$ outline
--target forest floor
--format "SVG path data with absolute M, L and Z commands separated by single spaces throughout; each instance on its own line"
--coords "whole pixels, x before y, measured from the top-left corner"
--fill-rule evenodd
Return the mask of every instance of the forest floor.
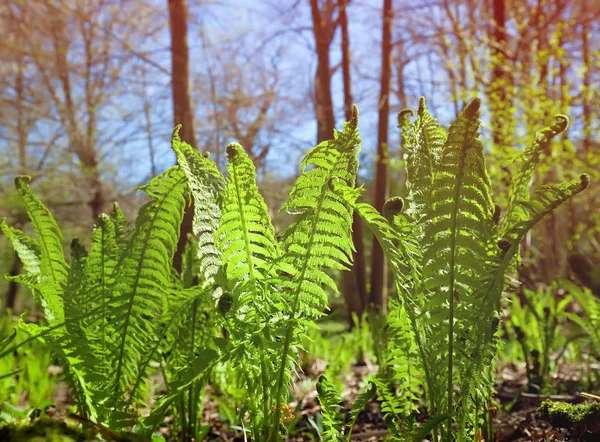
M 544 398 L 538 395 L 525 393 L 527 384 L 527 377 L 524 368 L 513 364 L 506 364 L 497 371 L 495 415 L 493 419 L 496 442 L 577 441 L 600 441 L 600 433 L 592 434 L 584 439 L 569 437 L 565 430 L 555 429 L 548 423 L 538 419 L 537 409 Z M 320 440 L 315 429 L 320 411 L 320 406 L 316 395 L 315 380 L 323 372 L 324 364 L 318 359 L 314 359 L 309 367 L 305 368 L 306 373 L 298 377 L 295 388 L 295 401 L 291 404 L 296 410 L 297 419 L 291 429 L 290 434 L 286 440 L 292 442 Z M 244 441 L 241 431 L 231 427 L 224 418 L 223 404 L 214 399 L 214 395 L 208 386 L 204 408 L 203 422 L 209 429 L 206 440 L 231 442 Z M 360 414 L 353 431 L 351 440 L 369 442 L 381 440 L 390 435 L 385 424 L 378 401 L 372 399 Z M 343 403 L 346 410 L 365 384 L 368 377 L 376 373 L 378 367 L 369 363 L 359 365 L 353 365 L 342 378 L 344 389 Z M 559 386 L 563 394 L 549 397 L 553 399 L 570 402 L 583 402 L 577 394 L 580 369 L 563 363 L 552 380 L 553 385 Z M 76 423 L 67 417 L 67 408 L 73 404 L 68 390 L 63 384 L 58 383 L 53 399 L 55 405 L 46 411 L 47 416 L 58 422 L 70 421 Z M 160 430 L 163 436 L 168 440 L 178 441 L 178 437 L 172 426 L 172 418 L 167 417 L 165 424 Z M 424 414 L 418 418 L 426 419 Z
M 575 441 L 579 440 L 568 436 L 566 430 L 553 428 L 550 424 L 538 418 L 537 409 L 543 400 L 547 398 L 539 395 L 524 393 L 528 381 L 524 368 L 509 364 L 499 370 L 496 388 L 496 401 L 498 406 L 493 420 L 496 442 L 532 442 Z M 306 378 L 300 378 L 296 385 L 296 401 L 291 405 L 296 406 L 300 401 L 299 419 L 287 441 L 293 442 L 319 440 L 310 421 L 316 422 L 320 407 L 313 383 Z M 390 435 L 386 427 L 379 404 L 376 400 L 371 400 L 364 411 L 360 414 L 352 434 L 352 441 L 372 442 L 381 440 Z M 204 423 L 212 427 L 207 440 L 236 442 L 244 440 L 239 431 L 236 435 L 222 422 L 218 403 L 209 399 L 205 406 Z M 376 367 L 372 365 L 355 365 L 343 379 L 345 388 L 344 403 L 346 410 L 349 403 L 356 398 L 359 390 L 364 384 L 367 377 L 376 373 Z M 559 383 L 568 394 L 550 396 L 551 399 L 576 403 L 584 401 L 575 394 L 579 373 L 576 367 L 563 365 L 553 379 L 553 383 Z M 594 434 L 584 440 L 600 441 L 600 434 Z M 311 373 L 311 378 L 315 379 L 319 376 Z

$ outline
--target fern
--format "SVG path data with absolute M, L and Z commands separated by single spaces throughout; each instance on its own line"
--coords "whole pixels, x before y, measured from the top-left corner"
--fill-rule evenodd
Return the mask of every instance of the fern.
M 514 261 L 520 240 L 546 214 L 585 188 L 589 182 L 587 175 L 566 183 L 541 187 L 529 198 L 528 184 L 540 154 L 550 138 L 566 128 L 566 117 L 558 116 L 556 125 L 539 133 L 533 146 L 526 150 L 512 186 L 507 213 L 501 225 L 497 227 L 498 209 L 491 200 L 491 183 L 486 171 L 482 145 L 479 139 L 479 100 L 472 101 L 451 125 L 447 134 L 428 113 L 422 98 L 414 123 L 410 124 L 407 118 L 411 111 L 403 111 L 399 117 L 399 124 L 403 132 L 403 145 L 406 150 L 408 205 L 405 216 L 398 213 L 402 206 L 398 200 L 390 200 L 384 218 L 363 202 L 354 206 L 374 233 L 389 261 L 401 302 L 392 311 L 389 324 L 394 323 L 398 309 L 405 309 L 418 351 L 398 353 L 409 341 L 397 342 L 393 347 L 402 361 L 410 360 L 409 353 L 419 357 L 416 366 L 423 367 L 429 408 L 433 415 L 451 417 L 446 426 L 446 440 L 465 440 L 476 425 L 471 410 L 488 398 L 491 387 L 485 372 L 495 354 L 500 299 L 504 286 L 505 274 Z M 406 365 L 396 363 L 395 373 L 402 373 Z M 391 365 L 383 368 L 383 378 L 391 379 L 388 369 Z M 455 423 L 459 431 L 454 435 L 450 430 Z
M 111 400 L 116 404 L 121 402 L 136 378 L 143 374 L 138 372 L 138 365 L 148 347 L 152 345 L 155 338 L 155 326 L 151 318 L 160 317 L 164 307 L 164 294 L 161 288 L 169 285 L 171 260 L 176 247 L 180 224 L 182 219 L 187 189 L 186 177 L 180 167 L 174 167 L 154 179 L 147 185 L 142 188 L 153 200 L 140 209 L 135 228 L 127 253 L 122 256 L 112 289 L 114 296 L 111 305 L 111 312 L 114 316 L 114 363 L 116 368 L 112 374 L 110 382 L 112 391 Z
M 38 300 L 43 310 L 46 320 L 52 325 L 64 322 L 64 315 L 62 301 L 62 285 L 66 282 L 68 273 L 68 266 L 65 261 L 62 243 L 63 235 L 55 220 L 49 211 L 28 187 L 29 177 L 22 176 L 15 179 L 15 185 L 37 236 L 40 252 L 39 271 L 38 286 L 33 286 L 34 292 L 41 294 Z M 17 252 L 21 255 L 23 250 L 22 245 L 20 246 L 21 252 L 17 248 Z M 32 241 L 24 246 L 33 247 Z M 29 264 L 33 264 L 30 255 L 25 259 L 30 258 Z
M 325 441 L 343 441 L 343 418 L 341 401 L 339 394 L 325 376 L 320 375 L 317 385 L 317 394 L 321 406 L 323 421 Z
M 375 396 L 377 389 L 375 383 L 371 382 L 358 395 L 355 401 L 351 405 L 350 409 L 345 418 L 343 414 L 340 395 L 325 375 L 320 375 L 317 385 L 317 394 L 322 411 L 325 441 L 351 441 L 352 431 L 359 414 L 366 406 L 371 399 Z
M 296 337 L 300 320 L 312 320 L 320 315 L 320 310 L 327 306 L 327 297 L 323 286 L 337 293 L 337 288 L 332 278 L 326 273 L 326 269 L 346 270 L 351 261 L 353 246 L 351 239 L 353 201 L 348 201 L 333 189 L 335 184 L 354 188 L 358 164 L 357 156 L 360 149 L 360 140 L 358 130 L 358 109 L 354 107 L 352 120 L 346 123 L 343 132 L 335 131 L 333 140 L 320 143 L 308 153 L 301 163 L 302 172 L 291 191 L 288 201 L 282 208 L 298 218 L 281 234 L 284 252 L 279 265 L 284 277 L 278 279 L 278 284 L 284 289 L 289 307 L 288 318 L 276 385 L 275 396 L 276 404 L 273 429 L 278 428 L 281 414 L 281 404 L 286 402 L 287 395 L 283 394 L 284 383 L 289 382 L 285 374 L 289 373 L 288 359 Z M 277 439 L 279 435 L 271 434 L 271 439 Z
M 176 154 L 178 163 L 185 173 L 187 178 L 189 187 L 194 200 L 194 208 L 193 231 L 197 237 L 199 266 L 203 286 L 215 288 L 215 278 L 221 266 L 222 260 L 221 254 L 215 243 L 215 235 L 220 223 L 225 183 L 223 177 L 212 160 L 206 156 L 202 155 L 188 144 L 181 141 L 178 134 L 180 126 L 174 129 L 171 142 L 172 147 Z M 221 293 L 216 293 L 217 298 Z

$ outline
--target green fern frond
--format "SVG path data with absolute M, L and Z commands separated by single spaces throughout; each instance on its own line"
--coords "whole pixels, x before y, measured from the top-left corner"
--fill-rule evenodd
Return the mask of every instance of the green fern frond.
M 281 404 L 286 402 L 287 396 L 283 394 L 285 385 L 290 381 L 289 374 L 292 368 L 288 361 L 293 343 L 299 337 L 298 322 L 315 319 L 327 305 L 327 297 L 324 286 L 337 293 L 336 285 L 327 270 L 345 270 L 351 262 L 353 247 L 351 239 L 352 219 L 352 204 L 332 188 L 336 185 L 342 184 L 354 188 L 358 163 L 358 153 L 360 149 L 360 139 L 358 129 L 358 111 L 355 105 L 353 109 L 353 119 L 345 124 L 343 132 L 335 131 L 333 140 L 321 143 L 311 150 L 302 161 L 302 172 L 291 191 L 287 203 L 281 208 L 298 217 L 281 235 L 284 254 L 277 266 L 281 274 L 276 284 L 283 289 L 284 298 L 288 303 L 288 317 L 281 360 L 277 368 L 278 373 L 275 390 L 275 412 L 269 440 L 279 440 L 278 429 L 280 424 Z
M 176 154 L 178 163 L 185 173 L 194 199 L 194 209 L 193 232 L 197 236 L 200 273 L 202 277 L 202 284 L 206 287 L 214 287 L 216 275 L 221 267 L 222 260 L 220 251 L 215 244 L 215 234 L 219 226 L 221 217 L 221 209 L 223 202 L 223 193 L 225 186 L 224 178 L 213 161 L 202 155 L 188 144 L 181 141 L 178 134 L 179 126 L 173 132 L 172 141 L 172 147 Z
M 256 172 L 253 162 L 239 144 L 233 143 L 227 146 L 228 171 L 220 225 L 215 235 L 216 239 L 216 244 L 222 254 L 222 263 L 226 271 L 227 279 L 232 285 L 230 290 L 237 290 L 239 283 L 247 282 L 252 286 L 256 281 L 264 278 L 267 272 L 272 266 L 273 259 L 277 259 L 277 249 L 275 245 L 275 236 L 266 205 L 256 186 Z M 244 291 L 254 292 L 254 287 L 244 289 Z
M 419 100 L 419 106 L 414 124 L 409 127 L 406 116 L 408 112 L 400 112 L 399 117 L 403 138 L 403 147 L 406 151 L 406 157 L 407 185 L 409 205 L 407 211 L 408 215 L 414 218 L 423 215 L 423 210 L 431 200 L 431 196 L 434 186 L 434 174 L 443 159 L 444 148 L 447 138 L 447 133 L 431 115 L 427 109 L 424 97 Z
M 118 263 L 123 252 L 119 242 L 124 240 L 126 236 L 123 224 L 119 225 L 118 217 L 101 214 L 96 223 L 92 235 L 92 246 L 87 261 L 85 278 L 88 284 L 86 292 L 81 295 L 80 302 L 90 309 L 99 308 L 99 314 L 88 322 L 90 331 L 97 333 L 104 349 L 106 345 L 108 307 L 112 297 L 111 290 L 116 281 L 115 276 Z
M 131 227 L 129 222 L 121 210 L 119 205 L 115 202 L 113 206 L 113 209 L 110 214 L 110 218 L 114 225 L 115 235 L 115 239 L 118 246 L 122 251 L 127 246 L 130 240 L 131 236 Z
M 40 275 L 40 270 L 41 252 L 39 242 L 25 234 L 20 230 L 13 227 L 7 224 L 5 219 L 2 219 L 0 226 L 0 230 L 11 242 L 19 258 L 23 264 L 23 268 L 30 273 L 36 275 Z
M 316 386 L 318 399 L 321 406 L 324 430 L 324 441 L 340 442 L 344 440 L 344 433 L 343 428 L 344 422 L 344 418 L 341 412 L 342 408 L 340 395 L 324 375 L 321 375 Z
M 358 165 L 357 157 L 360 147 L 356 112 L 355 119 L 345 123 L 344 132 L 334 131 L 334 139 L 319 144 L 309 152 L 302 162 L 302 171 L 290 193 L 289 199 L 281 209 L 299 218 L 281 234 L 285 253 L 282 260 L 289 269 L 297 269 L 291 280 L 287 279 L 282 280 L 282 285 L 292 291 L 291 303 L 293 315 L 301 315 L 314 318 L 320 315 L 320 310 L 327 305 L 327 297 L 323 285 L 337 293 L 337 286 L 324 270 L 328 269 L 346 270 L 351 263 L 353 245 L 351 241 L 352 215 L 351 203 L 333 189 L 344 185 L 350 188 L 354 187 Z
M 364 410 L 370 400 L 376 395 L 377 391 L 377 385 L 373 382 L 369 381 L 368 386 L 359 393 L 355 402 L 352 403 L 348 416 L 348 420 L 346 434 L 346 441 L 349 442 L 351 439 L 353 429 L 357 419 L 361 411 Z
M 518 244 L 525 234 L 546 215 L 565 202 L 588 187 L 590 180 L 588 174 L 582 174 L 579 180 L 572 180 L 564 183 L 558 184 L 545 185 L 535 190 L 534 194 L 529 201 L 518 201 L 515 205 L 521 212 L 519 216 L 514 218 L 507 224 L 503 239 L 508 240 L 513 244 Z
M 488 260 L 488 250 L 493 239 L 492 231 L 494 207 L 491 198 L 491 184 L 485 168 L 482 145 L 478 138 L 480 100 L 473 100 L 463 111 L 457 120 L 452 123 L 433 182 L 434 187 L 431 198 L 425 208 L 423 241 L 423 273 L 424 287 L 429 293 L 425 309 L 430 315 L 431 326 L 427 328 L 426 341 L 430 342 L 427 362 L 431 371 L 435 373 L 434 382 L 447 382 L 446 390 L 448 395 L 445 405 L 449 414 L 453 414 L 455 377 L 454 368 L 455 340 L 458 332 L 468 334 L 469 322 L 463 323 L 459 318 L 466 317 L 461 311 L 467 311 L 483 290 L 482 280 L 488 276 L 485 264 Z M 439 411 L 444 399 L 439 397 L 435 409 Z M 443 385 L 436 385 L 436 391 L 444 391 Z M 468 397 L 469 392 L 465 391 L 460 394 Z
M 557 115 L 555 124 L 540 131 L 536 135 L 533 144 L 524 151 L 520 160 L 521 165 L 519 169 L 512 180 L 509 191 L 509 201 L 505 216 L 502 225 L 502 236 L 504 237 L 509 229 L 524 216 L 523 209 L 520 205 L 522 201 L 529 201 L 529 187 L 533 174 L 535 168 L 539 162 L 541 154 L 547 149 L 553 138 L 567 129 L 569 124 L 569 119 L 564 115 Z
M 155 329 L 164 307 L 164 287 L 168 287 L 171 276 L 171 262 L 178 241 L 179 231 L 188 192 L 186 176 L 180 167 L 174 166 L 142 188 L 153 199 L 140 209 L 129 248 L 120 260 L 112 289 L 114 297 L 111 303 L 111 315 L 114 315 L 114 370 L 110 382 L 111 400 L 116 404 L 125 399 L 125 395 L 139 374 L 139 363 L 147 353 L 149 347 L 154 349 Z M 130 398 L 135 402 L 139 398 Z
M 63 237 L 61 230 L 50 212 L 31 190 L 28 184 L 30 178 L 23 176 L 15 178 L 15 185 L 37 236 L 40 249 L 40 272 L 43 284 L 40 288 L 40 302 L 47 320 L 51 324 L 64 322 L 64 309 L 62 297 L 62 287 L 66 282 L 68 274 L 68 266 L 65 260 L 62 243 Z

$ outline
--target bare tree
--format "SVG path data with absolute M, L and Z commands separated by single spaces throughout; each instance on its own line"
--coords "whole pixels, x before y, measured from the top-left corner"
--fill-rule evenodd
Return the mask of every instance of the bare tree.
M 382 34 L 382 57 L 380 91 L 378 104 L 379 112 L 377 154 L 375 177 L 374 207 L 381 212 L 388 195 L 388 137 L 389 115 L 389 98 L 391 78 L 391 67 L 392 41 L 391 32 L 393 16 L 392 0 L 384 0 Z M 385 311 L 387 303 L 386 291 L 387 287 L 387 264 L 384 258 L 383 251 L 377 241 L 373 241 L 373 245 L 371 261 L 371 288 L 369 301 Z
M 181 124 L 182 126 L 180 133 L 181 139 L 197 149 L 197 142 L 195 133 L 194 114 L 192 101 L 190 93 L 189 62 L 189 54 L 187 30 L 187 0 L 168 0 L 171 43 L 172 77 L 173 111 L 174 125 Z M 180 230 L 180 235 L 173 261 L 173 265 L 177 271 L 181 271 L 182 257 L 187 238 L 187 234 L 192 232 L 193 214 L 193 207 L 187 207 Z
M 315 77 L 315 110 L 317 118 L 317 143 L 328 139 L 332 136 L 335 123 L 331 90 L 330 56 L 329 52 L 331 43 L 334 35 L 337 24 L 334 20 L 333 16 L 336 6 L 334 0 L 325 0 L 323 5 L 320 8 L 318 0 L 310 0 L 311 12 L 313 24 L 313 32 L 317 56 L 317 69 Z
M 365 254 L 363 238 L 363 227 L 359 214 L 353 213 L 352 237 L 355 249 L 353 253 L 353 266 L 350 272 L 344 273 L 343 293 L 348 311 L 348 319 L 351 326 L 352 324 L 352 314 L 356 313 L 360 319 L 368 301 L 368 296 L 366 284 L 366 269 Z M 353 102 L 351 78 L 351 62 L 350 47 L 347 12 L 348 0 L 339 0 L 339 20 L 341 35 L 342 68 L 344 95 L 344 111 L 346 121 L 350 121 L 352 117 L 352 110 Z

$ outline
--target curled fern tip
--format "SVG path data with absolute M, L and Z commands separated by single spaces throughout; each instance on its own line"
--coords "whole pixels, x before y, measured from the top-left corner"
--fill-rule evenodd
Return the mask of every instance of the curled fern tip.
M 410 117 L 415 115 L 415 111 L 409 108 L 403 108 L 398 114 L 398 127 L 401 127 L 406 120 Z
M 17 186 L 18 187 L 21 183 L 28 184 L 31 182 L 31 177 L 27 175 L 22 175 L 15 177 L 15 186 Z
M 404 200 L 400 197 L 392 197 L 385 202 L 383 209 L 383 216 L 389 219 L 398 214 L 402 211 L 404 204 Z
M 481 104 L 481 99 L 477 98 L 475 98 L 465 107 L 464 112 L 466 117 L 470 119 L 475 118 L 476 118 L 480 108 Z
M 172 132 L 171 139 L 173 143 L 173 141 L 180 142 L 181 140 L 179 134 L 179 132 L 182 126 L 183 125 L 180 124 L 176 125 Z
M 556 122 L 556 124 L 551 128 L 553 129 L 558 133 L 565 131 L 569 126 L 569 119 L 566 115 L 560 114 L 559 114 L 555 116 Z
M 229 161 L 232 161 L 237 155 L 242 147 L 237 143 L 230 143 L 226 148 L 226 154 Z
M 426 101 L 425 97 L 420 97 L 419 102 L 418 110 L 418 114 L 421 115 L 426 111 Z
M 351 125 L 355 130 L 358 126 L 359 114 L 358 106 L 355 104 L 353 104 L 352 109 L 352 114 Z
M 580 179 L 582 190 L 587 188 L 589 186 L 590 182 L 590 178 L 588 174 L 584 173 L 580 175 Z

